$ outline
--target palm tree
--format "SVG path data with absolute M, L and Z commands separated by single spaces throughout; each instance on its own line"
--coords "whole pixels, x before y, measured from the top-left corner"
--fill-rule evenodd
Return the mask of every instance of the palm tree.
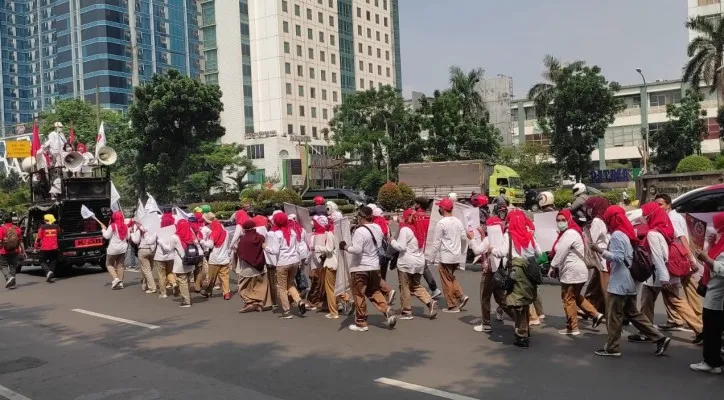
M 564 68 L 568 67 L 576 70 L 585 66 L 585 62 L 579 60 L 564 64 L 557 58 L 551 55 L 547 55 L 542 59 L 545 69 L 542 75 L 545 81 L 534 85 L 529 91 L 528 98 L 534 101 L 536 115 L 543 117 L 546 113 L 548 105 L 552 102 L 556 83 L 560 76 Z
M 476 68 L 466 72 L 461 68 L 453 65 L 450 69 L 450 90 L 459 96 L 463 105 L 463 116 L 479 116 L 484 113 L 485 107 L 481 92 L 476 90 L 476 85 L 483 79 L 484 71 L 482 68 Z
M 718 89 L 722 91 L 721 71 L 718 70 L 723 66 L 722 59 L 724 55 L 724 23 L 724 18 L 715 20 L 701 16 L 691 18 L 685 23 L 686 27 L 698 34 L 688 45 L 687 53 L 690 58 L 683 70 L 683 74 L 682 81 L 690 84 L 693 89 L 698 90 L 703 83 L 711 86 L 711 93 Z

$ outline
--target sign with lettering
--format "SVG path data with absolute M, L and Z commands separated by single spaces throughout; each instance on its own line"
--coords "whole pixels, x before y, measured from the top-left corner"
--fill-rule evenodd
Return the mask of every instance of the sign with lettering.
M 310 142 L 311 140 L 312 139 L 308 136 L 302 135 L 289 135 L 290 141 L 301 142 Z
M 6 141 L 6 158 L 23 158 L 30 157 L 31 153 L 31 142 L 23 140 L 18 140 L 14 141 Z
M 255 139 L 271 137 L 276 137 L 277 135 L 277 131 L 275 130 L 270 130 L 268 131 L 263 131 L 257 132 L 245 133 L 245 139 Z
M 627 182 L 632 181 L 632 175 L 629 169 L 621 168 L 623 169 L 601 170 L 592 170 L 589 172 L 590 182 L 593 183 L 604 183 L 623 182 Z

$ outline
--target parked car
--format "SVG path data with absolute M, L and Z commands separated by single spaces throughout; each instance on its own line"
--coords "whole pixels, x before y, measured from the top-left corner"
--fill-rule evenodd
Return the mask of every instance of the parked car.
M 724 184 L 718 184 L 692 190 L 674 199 L 671 206 L 679 213 L 711 213 L 724 211 Z M 628 211 L 627 216 L 629 220 L 634 221 L 640 217 L 642 213 L 640 209 Z
M 355 192 L 349 189 L 344 189 L 329 188 L 325 189 L 311 189 L 305 192 L 302 196 L 302 200 L 311 201 L 317 196 L 321 196 L 327 200 L 340 199 L 347 200 L 350 204 L 360 206 L 365 204 L 365 200 Z

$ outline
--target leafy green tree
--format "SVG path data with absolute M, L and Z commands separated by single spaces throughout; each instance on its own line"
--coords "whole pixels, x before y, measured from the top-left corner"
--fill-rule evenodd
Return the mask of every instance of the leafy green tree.
M 680 104 L 667 104 L 667 118 L 669 119 L 662 129 L 650 133 L 649 143 L 653 153 L 651 160 L 661 172 L 670 172 L 675 170 L 678 164 L 683 158 L 693 154 L 701 154 L 701 141 L 705 136 L 707 132 L 706 122 L 702 115 L 701 106 L 703 95 L 694 90 L 688 89 Z
M 462 112 L 463 117 L 470 117 L 474 116 L 481 117 L 485 111 L 485 107 L 481 92 L 476 89 L 478 83 L 483 79 L 484 71 L 482 68 L 475 68 L 467 72 L 457 66 L 452 66 L 450 69 L 450 91 L 460 99 Z
M 129 109 L 129 113 L 135 133 L 135 163 L 137 167 L 133 176 L 133 181 L 139 192 L 152 191 L 158 201 L 169 201 L 174 197 L 173 188 L 178 188 L 189 176 L 198 171 L 190 170 L 189 158 L 201 153 L 203 144 L 216 141 L 224 135 L 225 130 L 220 124 L 220 113 L 223 109 L 220 88 L 216 85 L 206 85 L 197 80 L 181 75 L 178 71 L 170 70 L 163 74 L 155 74 L 151 80 L 136 87 L 134 94 L 134 102 Z M 192 180 L 197 185 L 209 181 L 202 176 L 195 176 Z
M 545 55 L 543 62 L 545 68 L 542 74 L 544 81 L 536 84 L 529 90 L 528 99 L 534 101 L 534 107 L 537 115 L 542 116 L 546 115 L 548 107 L 553 100 L 555 86 L 557 81 L 563 72 L 564 66 L 576 70 L 580 69 L 585 66 L 585 62 L 581 61 L 576 61 L 566 64 L 562 63 L 559 59 L 551 55 Z
M 525 143 L 524 145 L 507 147 L 502 148 L 499 156 L 498 163 L 508 166 L 520 174 L 524 186 L 531 188 L 544 188 L 558 185 L 555 178 L 557 171 L 557 167 L 549 159 L 548 149 L 541 144 L 535 143 Z
M 713 19 L 702 16 L 689 18 L 685 25 L 689 30 L 694 32 L 696 36 L 688 45 L 687 52 L 689 59 L 684 68 L 682 80 L 697 90 L 704 84 L 711 85 L 711 92 L 718 90 L 723 91 L 721 76 L 722 59 L 724 55 L 724 18 L 720 17 Z
M 14 170 L 10 170 L 8 174 L 0 173 L 0 189 L 6 192 L 10 192 L 15 190 L 19 188 L 23 183 L 21 178 L 19 174 Z
M 224 181 L 224 177 L 231 179 L 238 185 L 237 179 L 240 183 L 249 171 L 254 169 L 252 162 L 243 154 L 244 146 L 233 144 L 219 144 L 207 141 L 199 146 L 199 152 L 190 156 L 186 168 L 191 171 L 184 181 L 179 191 L 187 200 L 191 198 L 203 201 L 214 188 L 225 192 L 230 184 Z
M 548 105 L 544 115 L 538 115 L 539 124 L 550 140 L 550 150 L 559 167 L 568 174 L 575 175 L 578 180 L 589 170 L 591 153 L 597 146 L 599 139 L 603 138 L 607 128 L 615 119 L 615 114 L 625 108 L 622 100 L 614 96 L 621 86 L 614 82 L 608 82 L 597 65 L 592 67 L 575 65 L 564 66 L 556 75 L 551 97 L 552 103 Z

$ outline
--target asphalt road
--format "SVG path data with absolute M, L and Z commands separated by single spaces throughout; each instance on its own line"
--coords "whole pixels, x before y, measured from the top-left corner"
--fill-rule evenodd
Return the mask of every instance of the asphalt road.
M 410 321 L 399 321 L 395 331 L 384 330 L 382 317 L 371 307 L 371 329 L 365 333 L 350 332 L 345 328 L 352 320 L 326 320 L 321 313 L 308 313 L 306 317 L 280 321 L 272 313 L 237 314 L 242 300 L 223 301 L 218 294 L 208 301 L 195 295 L 193 308 L 178 309 L 179 300 L 141 293 L 139 273 L 127 272 L 126 289 L 112 292 L 107 274 L 88 267 L 48 285 L 37 270 L 19 273 L 17 291 L 0 290 L 0 397 L 16 400 L 69 399 L 88 400 L 111 399 L 314 399 L 535 399 L 708 399 L 720 396 L 724 386 L 723 378 L 690 372 L 687 365 L 700 360 L 700 349 L 688 343 L 690 334 L 678 334 L 666 357 L 654 357 L 652 345 L 623 343 L 624 356 L 619 359 L 597 358 L 592 352 L 602 346 L 606 330 L 593 331 L 584 323 L 582 337 L 563 337 L 556 332 L 565 326 L 558 286 L 546 285 L 542 289 L 547 317 L 545 324 L 533 328 L 532 348 L 525 350 L 512 347 L 512 322 L 495 323 L 492 335 L 473 332 L 472 328 L 479 317 L 478 272 L 458 271 L 464 289 L 472 298 L 465 312 L 458 314 L 441 314 L 434 322 L 420 317 Z M 120 322 L 73 310 L 80 310 L 128 320 Z M 414 299 L 414 314 L 422 315 L 422 305 Z M 660 308 L 657 322 L 665 322 Z M 438 390 L 433 394 L 410 390 Z

